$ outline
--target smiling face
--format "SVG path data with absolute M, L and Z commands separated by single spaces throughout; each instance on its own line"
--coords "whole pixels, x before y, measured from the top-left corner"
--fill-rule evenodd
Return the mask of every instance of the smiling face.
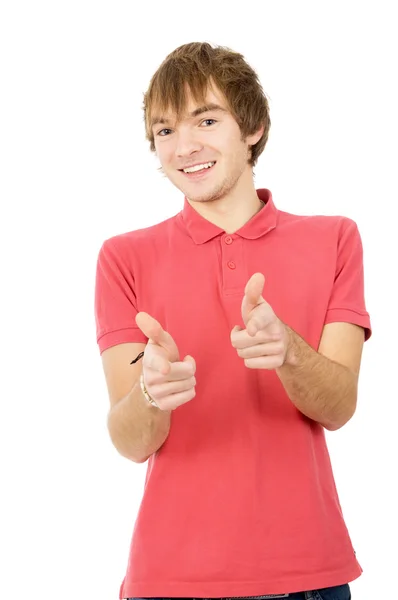
M 173 114 L 157 114 L 153 110 L 151 123 L 156 153 L 160 161 L 163 172 L 176 187 L 190 200 L 196 202 L 207 202 L 226 197 L 239 187 L 244 190 L 245 182 L 252 182 L 252 167 L 249 162 L 250 156 L 250 146 L 255 144 L 261 137 L 262 130 L 244 140 L 237 122 L 229 110 L 226 100 L 214 86 L 208 89 L 204 105 L 199 105 L 188 92 L 185 113 L 177 122 Z

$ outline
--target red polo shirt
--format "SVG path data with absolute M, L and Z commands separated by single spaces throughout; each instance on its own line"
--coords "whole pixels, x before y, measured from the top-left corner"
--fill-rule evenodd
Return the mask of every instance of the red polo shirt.
M 196 398 L 172 412 L 170 434 L 160 450 L 149 458 L 144 494 L 134 528 L 126 575 L 120 590 L 120 597 L 221 597 L 276 594 L 328 587 L 352 581 L 361 574 L 340 507 L 322 426 L 301 414 L 290 401 L 275 371 L 248 369 L 231 344 L 230 333 L 235 324 L 244 327 L 240 312 L 245 285 L 254 272 L 263 272 L 266 281 L 263 295 L 279 317 L 317 350 L 324 324 L 337 321 L 351 322 L 364 328 L 366 340 L 370 335 L 370 323 L 364 300 L 362 245 L 355 221 L 339 216 L 298 216 L 277 210 L 269 190 L 257 190 L 265 206 L 235 234 L 229 234 L 200 216 L 185 198 L 183 211 L 161 223 L 107 239 L 99 252 L 96 286 L 97 339 L 100 351 L 120 343 L 148 341 L 135 324 L 135 314 L 142 310 L 156 318 L 177 342 L 181 360 L 188 353 L 196 359 Z

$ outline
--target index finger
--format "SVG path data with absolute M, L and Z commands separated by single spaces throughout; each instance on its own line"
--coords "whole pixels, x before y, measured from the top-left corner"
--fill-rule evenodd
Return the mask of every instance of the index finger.
M 146 364 L 145 362 L 145 367 L 151 371 L 155 372 L 167 377 L 167 381 L 175 381 L 190 377 L 196 372 L 191 362 L 183 361 L 179 361 L 171 363 L 160 356 L 155 356 L 150 358 Z

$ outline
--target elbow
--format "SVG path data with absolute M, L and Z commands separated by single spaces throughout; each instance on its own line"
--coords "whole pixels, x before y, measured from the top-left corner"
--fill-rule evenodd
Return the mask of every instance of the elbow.
M 145 463 L 149 458 L 149 456 L 146 457 L 142 459 L 135 459 L 137 460 L 130 459 L 133 460 L 133 462 L 140 464 Z
M 322 423 L 323 427 L 329 431 L 336 431 L 340 429 L 350 421 L 354 415 L 356 410 L 356 401 L 351 407 L 344 412 L 344 414 L 341 414 Z
M 343 422 L 337 422 L 337 421 L 332 423 L 330 422 L 326 423 L 322 423 L 323 426 L 326 430 L 331 431 L 336 431 L 340 429 L 344 426 L 347 421 Z
M 145 463 L 148 459 L 150 457 L 146 455 L 144 456 L 134 452 L 131 448 L 123 446 L 117 439 L 113 439 L 111 435 L 110 437 L 113 445 L 119 454 L 124 458 L 128 459 L 128 460 L 137 464 Z
M 132 447 L 131 439 L 126 439 L 126 436 L 120 430 L 117 420 L 112 420 L 112 413 L 110 412 L 108 416 L 108 420 L 107 427 L 109 436 L 113 446 L 121 456 L 135 463 L 143 463 L 147 461 L 149 457 L 148 455 L 143 455 L 136 452 L 136 448 Z

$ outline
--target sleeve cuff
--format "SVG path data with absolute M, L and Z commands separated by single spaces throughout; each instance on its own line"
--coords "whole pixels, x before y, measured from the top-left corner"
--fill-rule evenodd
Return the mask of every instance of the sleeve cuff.
M 345 322 L 354 324 L 364 328 L 365 333 L 365 342 L 371 337 L 372 333 L 369 314 L 366 312 L 361 312 L 350 309 L 338 308 L 328 309 L 325 320 L 325 325 L 329 323 L 336 322 Z
M 130 327 L 128 328 L 124 328 L 104 333 L 98 337 L 97 341 L 101 355 L 104 350 L 123 343 L 142 343 L 146 344 L 148 342 L 148 338 L 143 334 L 141 330 L 135 327 Z

